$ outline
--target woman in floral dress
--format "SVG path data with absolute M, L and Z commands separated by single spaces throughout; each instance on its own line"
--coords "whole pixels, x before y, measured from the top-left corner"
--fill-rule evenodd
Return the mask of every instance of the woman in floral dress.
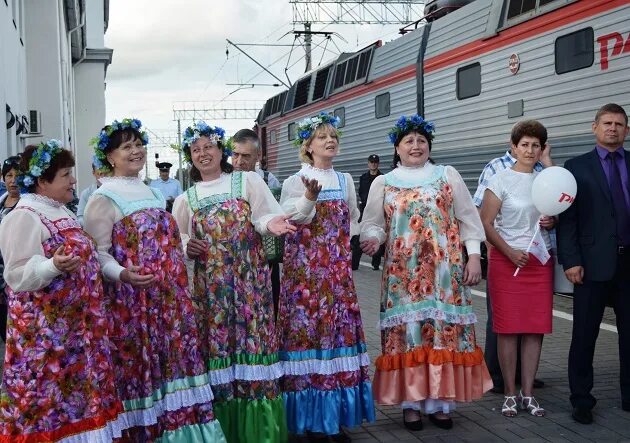
M 76 181 L 72 175 L 74 160 L 71 153 L 54 140 L 27 147 L 22 157 L 18 179 L 24 193 L 13 211 L 6 216 L 0 226 L 0 246 L 5 262 L 4 276 L 7 283 L 9 317 L 0 401 L 0 442 L 107 442 L 120 435 L 119 415 L 123 407 L 116 394 L 108 330 L 108 320 L 96 247 L 92 238 L 83 231 L 75 217 L 64 205 L 73 199 L 72 189 Z
M 476 321 L 469 286 L 480 281 L 480 242 L 485 239 L 483 226 L 464 182 L 455 169 L 449 166 L 436 166 L 429 161 L 434 125 L 416 115 L 400 118 L 390 132 L 390 141 L 395 145 L 394 170 L 375 179 L 371 186 L 361 229 L 361 244 L 364 251 L 372 256 L 384 242 L 386 248 L 382 287 L 380 323 L 382 342 L 382 355 L 377 359 L 374 386 L 376 402 L 386 405 L 401 405 L 404 410 L 404 424 L 413 431 L 422 429 L 421 412 L 426 413 L 435 425 L 447 429 L 453 426 L 448 414 L 455 409 L 455 402 L 467 402 L 480 397 L 493 386 L 481 350 L 476 343 L 474 325 Z M 467 249 L 468 261 L 464 263 L 463 244 Z
M 278 358 L 278 348 L 275 328 L 270 273 L 260 235 L 281 235 L 294 230 L 261 177 L 254 172 L 231 172 L 223 129 L 198 122 L 185 130 L 183 146 L 186 158 L 192 164 L 191 175 L 195 185 L 175 200 L 173 212 L 179 226 L 188 256 L 194 259 L 194 299 L 200 333 L 202 355 L 210 370 L 210 379 L 215 397 L 216 415 L 230 443 L 273 443 L 287 441 L 285 413 L 279 388 L 282 365 Z
M 281 206 L 297 226 L 297 232 L 286 236 L 278 327 L 281 333 L 281 357 L 286 365 L 282 385 L 290 433 L 302 434 L 308 432 L 333 436 L 338 441 L 350 441 L 340 428 L 358 426 L 364 421 L 373 421 L 375 416 L 368 370 L 369 364 L 359 307 L 352 277 L 350 237 L 358 228 L 359 213 L 353 180 L 350 175 L 336 172 L 331 164 L 338 152 L 338 119 L 323 113 L 300 123 L 296 143 L 300 148 L 300 157 L 305 164 L 299 172 L 284 181 L 281 198 Z
M 113 359 L 116 371 L 116 386 L 125 410 L 123 440 L 128 441 L 148 441 L 161 440 L 183 442 L 224 442 L 225 438 L 212 410 L 212 393 L 207 371 L 199 349 L 198 336 L 179 231 L 174 219 L 165 209 L 165 201 L 161 193 L 146 186 L 137 176 L 145 164 L 147 138 L 138 120 L 126 119 L 106 126 L 95 140 L 95 161 L 100 170 L 111 171 L 112 176 L 101 178 L 102 185 L 89 200 L 84 213 L 85 228 L 96 241 L 110 303 L 112 322 Z

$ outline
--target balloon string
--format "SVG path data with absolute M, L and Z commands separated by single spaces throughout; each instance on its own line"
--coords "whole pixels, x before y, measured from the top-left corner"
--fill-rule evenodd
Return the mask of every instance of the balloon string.
M 542 215 L 538 220 L 535 231 L 533 235 L 525 252 L 528 254 L 533 244 L 533 242 L 537 234 L 539 233 L 540 229 L 540 222 L 542 218 Z M 520 267 L 517 267 L 513 275 L 513 278 L 517 276 L 520 270 Z

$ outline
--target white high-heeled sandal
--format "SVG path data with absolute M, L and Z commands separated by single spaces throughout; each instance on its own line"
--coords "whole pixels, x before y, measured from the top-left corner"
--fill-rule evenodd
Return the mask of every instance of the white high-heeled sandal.
M 517 409 L 517 405 L 516 396 L 504 396 L 505 399 L 502 408 L 501 412 L 504 416 L 512 418 L 517 416 L 518 412 Z
M 520 407 L 522 410 L 526 410 L 533 416 L 541 417 L 545 416 L 546 412 L 538 403 L 534 396 L 523 396 L 522 392 L 520 392 Z

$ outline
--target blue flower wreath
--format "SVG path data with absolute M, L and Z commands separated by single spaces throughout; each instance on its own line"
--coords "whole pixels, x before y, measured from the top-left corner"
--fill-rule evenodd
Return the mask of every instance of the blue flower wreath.
M 325 112 L 321 112 L 316 116 L 302 120 L 297 126 L 297 135 L 294 144 L 297 147 L 301 147 L 304 142 L 310 138 L 318 127 L 325 124 L 329 124 L 335 128 L 338 136 L 342 135 L 338 129 L 341 119 L 337 116 Z
M 95 154 L 92 159 L 93 164 L 98 171 L 105 172 L 111 172 L 111 167 L 106 160 L 106 155 L 105 150 L 109 144 L 112 134 L 117 131 L 121 131 L 127 129 L 132 129 L 140 133 L 143 146 L 149 144 L 149 139 L 147 133 L 141 130 L 143 124 L 137 119 L 125 118 L 121 121 L 115 120 L 100 131 L 99 135 L 91 140 L 91 144 L 94 148 Z
M 190 148 L 195 141 L 199 140 L 201 136 L 205 136 L 209 138 L 211 142 L 216 144 L 221 143 L 224 155 L 228 157 L 232 155 L 232 150 L 226 141 L 225 136 L 225 130 L 222 128 L 217 126 L 213 127 L 209 125 L 204 121 L 198 121 L 191 126 L 186 128 L 183 134 L 182 149 L 183 147 L 184 156 L 187 162 L 192 163 L 190 152 Z
M 60 141 L 52 139 L 48 141 L 38 144 L 37 147 L 29 161 L 29 167 L 28 171 L 22 171 L 16 179 L 22 193 L 28 193 L 30 187 L 36 184 L 38 178 L 43 174 L 45 170 L 49 168 L 53 157 L 59 153 L 63 148 Z
M 423 119 L 423 117 L 417 114 L 415 114 L 410 117 L 402 116 L 397 120 L 395 126 L 389 130 L 388 134 L 389 140 L 392 144 L 396 144 L 397 140 L 404 134 L 415 131 L 421 132 L 426 134 L 431 141 L 434 138 L 433 133 L 435 128 L 433 123 Z

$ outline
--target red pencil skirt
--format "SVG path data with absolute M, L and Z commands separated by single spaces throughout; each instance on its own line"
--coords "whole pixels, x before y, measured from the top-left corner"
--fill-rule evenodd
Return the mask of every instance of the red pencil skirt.
M 533 255 L 529 253 L 529 260 L 526 266 L 521 268 L 517 276 L 513 276 L 516 266 L 503 254 L 495 248 L 491 248 L 489 258 L 488 283 L 489 295 L 492 308 L 493 328 L 494 333 L 515 334 L 529 333 L 534 334 L 548 334 L 552 332 L 553 276 L 553 260 L 551 259 L 544 265 Z

